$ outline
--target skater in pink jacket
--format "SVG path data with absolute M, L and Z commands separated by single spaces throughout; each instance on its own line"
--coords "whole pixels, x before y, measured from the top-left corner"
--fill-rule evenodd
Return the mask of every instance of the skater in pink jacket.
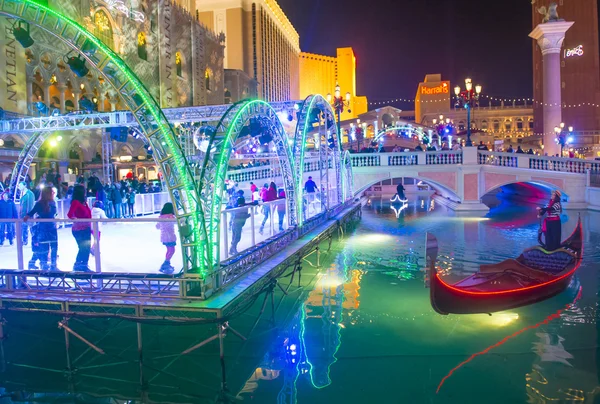
M 176 241 L 175 226 L 175 222 L 158 222 L 155 227 L 160 230 L 160 240 L 167 249 L 164 263 L 162 265 L 159 271 L 166 274 L 170 274 L 174 272 L 174 267 L 172 267 L 170 261 L 175 251 Z M 171 203 L 165 203 L 160 214 L 159 219 L 175 219 L 173 204 Z

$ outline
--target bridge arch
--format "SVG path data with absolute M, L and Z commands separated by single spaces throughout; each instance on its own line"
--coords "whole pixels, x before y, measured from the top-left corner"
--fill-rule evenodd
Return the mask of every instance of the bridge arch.
M 119 93 L 127 108 L 131 111 L 139 126 L 140 130 L 152 146 L 157 164 L 161 166 L 169 194 L 174 205 L 178 223 L 183 256 L 183 273 L 194 273 L 204 279 L 212 269 L 212 259 L 210 249 L 205 248 L 207 239 L 203 213 L 196 186 L 182 150 L 176 140 L 173 130 L 156 101 L 133 72 L 117 54 L 75 21 L 54 10 L 30 0 L 13 0 L 0 2 L 0 15 L 13 19 L 26 21 L 33 27 L 37 27 L 63 43 L 93 68 Z M 25 146 L 14 170 L 21 175 L 23 166 L 27 160 L 31 161 L 35 155 L 24 156 L 23 153 L 37 152 L 47 136 L 47 133 L 31 137 L 29 147 Z
M 461 199 L 457 192 L 445 185 L 439 182 L 413 172 L 413 173 L 408 172 L 404 174 L 395 174 L 383 173 L 381 177 L 371 178 L 363 183 L 359 184 L 359 188 L 355 193 L 357 196 L 365 191 L 372 186 L 380 182 L 387 180 L 392 180 L 398 178 L 412 178 L 418 181 L 422 181 L 428 184 L 436 191 L 440 193 L 442 197 L 447 197 L 457 202 L 461 201 Z
M 232 105 L 221 119 L 215 128 L 211 129 L 209 140 L 206 149 L 201 157 L 203 162 L 200 174 L 200 190 L 201 198 L 204 208 L 209 243 L 214 267 L 219 264 L 220 246 L 220 227 L 222 200 L 229 160 L 233 149 L 242 130 L 251 119 L 258 120 L 264 130 L 264 134 L 272 138 L 280 165 L 286 194 L 286 200 L 288 212 L 288 224 L 294 227 L 297 223 L 296 190 L 292 154 L 288 138 L 274 108 L 265 101 L 257 100 L 244 100 Z
M 329 149 L 333 155 L 333 162 L 332 166 L 335 171 L 336 192 L 335 204 L 329 206 L 330 208 L 344 202 L 343 190 L 345 189 L 341 151 L 341 136 L 336 125 L 334 112 L 329 102 L 322 95 L 309 95 L 299 106 L 298 119 L 294 136 L 293 149 L 297 195 L 297 201 L 298 213 L 297 222 L 301 227 L 305 220 L 303 186 L 303 181 L 305 170 L 304 162 L 309 131 L 314 129 L 314 124 L 318 122 L 319 160 L 319 167 L 329 167 Z
M 509 181 L 495 185 L 488 190 L 484 190 L 482 195 L 480 195 L 480 199 L 499 190 L 508 186 L 518 186 L 522 187 L 526 189 L 529 187 L 538 187 L 543 189 L 547 195 L 543 195 L 549 197 L 551 192 L 554 190 L 559 190 L 562 195 L 562 202 L 569 202 L 569 195 L 563 188 L 558 186 L 555 184 L 541 180 L 537 179 L 535 180 L 515 180 Z M 528 189 L 532 192 L 535 192 L 535 190 Z

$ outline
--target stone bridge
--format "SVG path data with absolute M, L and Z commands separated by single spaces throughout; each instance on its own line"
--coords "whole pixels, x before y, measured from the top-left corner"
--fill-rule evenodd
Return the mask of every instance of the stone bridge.
M 600 188 L 593 187 L 590 178 L 600 172 L 600 161 L 546 157 L 523 154 L 478 151 L 474 146 L 460 151 L 414 152 L 390 153 L 351 154 L 354 178 L 354 187 L 356 195 L 362 194 L 369 187 L 383 180 L 402 177 L 409 177 L 426 182 L 441 196 L 446 199 L 449 206 L 456 210 L 485 210 L 489 208 L 480 201 L 483 196 L 500 188 L 512 184 L 533 184 L 548 189 L 559 189 L 563 194 L 566 208 L 577 209 L 598 206 L 598 197 Z

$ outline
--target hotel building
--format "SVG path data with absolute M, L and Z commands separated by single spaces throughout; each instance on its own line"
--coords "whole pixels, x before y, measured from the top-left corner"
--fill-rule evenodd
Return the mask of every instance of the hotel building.
M 258 96 L 267 101 L 281 101 L 299 98 L 299 58 L 300 50 L 298 34 L 275 0 L 197 0 L 196 5 L 199 20 L 211 30 L 225 35 L 225 52 L 224 61 L 225 69 L 244 71 L 249 77 L 257 82 Z

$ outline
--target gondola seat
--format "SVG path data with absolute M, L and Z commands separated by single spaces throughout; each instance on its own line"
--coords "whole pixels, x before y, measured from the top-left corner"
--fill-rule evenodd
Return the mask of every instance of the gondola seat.
M 566 267 L 574 262 L 576 258 L 576 256 L 564 250 L 559 250 L 549 253 L 540 248 L 533 248 L 524 252 L 521 257 L 521 262 L 525 265 L 531 268 L 548 272 L 555 274 L 563 271 Z

